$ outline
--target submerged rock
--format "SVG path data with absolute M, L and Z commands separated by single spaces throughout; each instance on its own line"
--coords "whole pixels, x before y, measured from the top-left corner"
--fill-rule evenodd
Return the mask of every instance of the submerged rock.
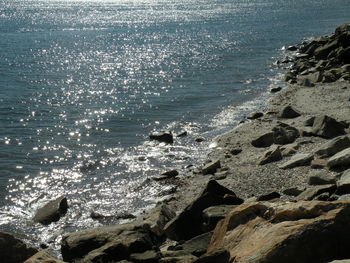
M 161 142 L 172 144 L 174 140 L 173 141 L 173 136 L 171 132 L 155 132 L 151 133 L 150 136 L 149 136 L 151 140 L 155 140 Z
M 68 209 L 68 203 L 66 197 L 62 196 L 58 198 L 49 202 L 41 208 L 37 210 L 37 211 L 33 219 L 34 221 L 42 224 L 47 225 L 53 222 L 58 221 L 61 217 L 65 215 Z

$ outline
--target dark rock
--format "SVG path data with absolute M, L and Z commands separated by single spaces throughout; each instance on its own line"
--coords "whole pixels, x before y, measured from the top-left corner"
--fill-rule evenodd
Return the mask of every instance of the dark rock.
M 176 137 L 184 137 L 188 135 L 188 132 L 186 131 L 182 131 L 184 132 L 180 132 L 179 135 L 178 133 Z
M 63 261 L 56 259 L 53 255 L 53 253 L 47 250 L 44 250 L 37 253 L 22 263 L 64 263 Z
M 218 249 L 214 251 L 206 254 L 201 257 L 193 262 L 194 263 L 229 263 L 230 255 L 230 254 L 227 250 L 223 249 Z
M 274 142 L 274 136 L 273 132 L 269 132 L 269 133 L 264 134 L 257 138 L 258 139 L 253 140 L 251 144 L 255 147 L 260 148 L 267 147 L 271 146 Z
M 317 196 L 324 193 L 329 193 L 329 195 L 331 195 L 335 192 L 337 188 L 336 185 L 332 184 L 328 184 L 330 185 L 325 185 L 315 186 L 308 188 L 303 192 L 299 195 L 297 196 L 296 200 L 300 201 L 301 200 L 309 201 L 314 199 Z
M 254 112 L 250 114 L 245 118 L 252 120 L 257 119 L 263 117 L 264 114 L 261 112 Z
M 281 144 L 281 145 L 293 143 L 300 135 L 299 131 L 295 128 L 287 124 L 283 123 L 280 123 L 272 129 L 273 133 L 273 142 L 276 144 Z
M 0 232 L 0 248 L 1 262 L 6 263 L 22 263 L 29 258 L 38 252 L 38 250 L 26 244 L 12 235 L 8 233 L 2 232 Z
M 282 87 L 273 87 L 275 88 L 271 88 L 270 91 L 272 93 L 276 93 L 282 90 Z
M 203 175 L 212 174 L 213 174 L 217 171 L 216 170 L 220 168 L 221 166 L 220 160 L 214 160 L 216 161 L 209 162 L 209 163 L 205 165 L 201 168 L 202 172 Z
M 192 255 L 180 255 L 182 256 L 170 257 L 164 257 L 159 260 L 159 263 L 191 263 L 197 259 L 198 258 Z
M 337 189 L 335 194 L 339 195 L 350 194 L 350 170 L 346 170 L 341 176 L 337 183 Z
M 203 217 L 204 221 L 205 229 L 214 229 L 217 223 L 227 215 L 232 209 L 236 207 L 236 205 L 219 205 L 217 206 L 212 206 L 207 208 L 203 210 Z
M 345 135 L 344 126 L 341 122 L 339 122 L 332 118 L 326 115 L 321 115 L 323 116 L 316 116 L 312 128 L 313 133 L 318 136 L 325 138 L 332 138 L 341 135 Z
M 327 163 L 327 167 L 331 168 L 330 169 L 338 167 L 349 167 L 350 165 L 350 148 L 347 148 L 343 150 L 334 155 L 330 158 L 329 159 Z
M 285 78 L 284 78 L 286 82 L 288 82 L 294 80 L 295 80 L 296 77 L 295 76 L 292 72 L 288 72 L 285 74 Z
M 257 199 L 257 201 L 267 201 L 272 200 L 278 198 L 280 198 L 281 195 L 279 193 L 275 192 L 273 192 L 263 195 L 259 196 Z
M 242 149 L 238 148 L 230 150 L 230 153 L 233 155 L 237 155 L 242 152 Z
M 163 173 L 159 176 L 155 176 L 151 178 L 154 179 L 152 180 L 159 181 L 167 179 L 176 177 L 179 174 L 177 170 L 173 169 L 175 170 L 170 170 Z
M 288 188 L 282 191 L 283 194 L 290 196 L 297 196 L 301 194 L 304 190 L 299 189 L 295 187 L 291 188 Z
M 350 138 L 347 136 L 341 136 L 333 139 L 320 146 L 319 148 L 314 151 L 315 155 L 321 158 L 324 158 L 332 156 L 337 153 L 349 147 L 350 147 Z
M 173 142 L 173 136 L 171 132 L 155 132 L 151 133 L 150 136 L 149 136 L 151 140 L 155 140 L 161 142 L 172 144 Z
M 153 250 L 147 250 L 147 251 L 140 253 L 134 253 L 130 255 L 130 260 L 132 260 L 132 262 L 139 263 L 157 263 L 159 262 L 160 254 L 157 252 Z
M 68 203 L 66 197 L 62 196 L 58 198 L 49 202 L 44 206 L 42 208 L 38 209 L 33 219 L 36 222 L 46 225 L 50 224 L 50 223 L 58 221 L 61 217 L 65 215 L 68 209 Z
M 187 240 L 203 233 L 202 226 L 204 221 L 202 213 L 203 213 L 203 210 L 211 206 L 223 205 L 224 204 L 231 205 L 235 205 L 243 203 L 243 200 L 237 197 L 234 192 L 222 186 L 215 181 L 214 180 L 210 180 L 205 188 L 198 198 L 197 198 L 189 205 L 177 216 L 172 220 L 165 226 L 165 232 L 168 237 L 174 240 Z M 227 198 L 228 195 L 231 198 Z
M 282 159 L 282 155 L 281 153 L 280 146 L 272 146 L 269 150 L 265 152 L 260 160 L 258 161 L 258 165 L 265 165 L 265 164 L 278 161 Z
M 281 118 L 295 118 L 301 116 L 301 114 L 291 106 L 289 105 L 285 107 L 279 112 L 278 117 Z
M 312 127 L 315 119 L 315 117 L 310 117 L 309 119 L 305 120 L 304 125 L 304 126 L 308 127 Z
M 205 141 L 205 139 L 201 137 L 197 138 L 194 140 L 197 142 L 201 142 Z
M 333 176 L 329 174 L 321 173 L 321 174 L 310 176 L 308 180 L 308 184 L 311 185 L 320 185 L 335 184 L 336 182 L 336 178 Z
M 128 259 L 129 255 L 135 253 L 141 253 L 152 249 L 157 239 L 155 235 L 151 232 L 149 228 L 141 223 L 129 223 L 127 224 L 89 229 L 72 233 L 63 237 L 62 239 L 61 248 L 62 256 L 64 261 L 73 262 L 79 260 L 82 262 L 116 262 L 124 259 Z
M 341 35 L 350 31 L 350 23 L 345 23 L 341 25 L 336 28 L 335 32 L 335 36 L 339 36 L 338 37 Z
M 207 250 L 211 238 L 213 233 L 214 232 L 209 232 L 202 234 L 191 239 L 181 244 L 181 249 L 187 253 L 187 254 L 191 254 L 197 256 L 195 257 L 199 257 L 208 251 Z

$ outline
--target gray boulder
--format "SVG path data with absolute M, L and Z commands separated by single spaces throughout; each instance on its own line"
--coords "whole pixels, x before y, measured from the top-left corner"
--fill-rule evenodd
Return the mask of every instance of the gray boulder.
M 207 208 L 212 206 L 223 205 L 237 205 L 243 203 L 243 200 L 236 196 L 234 192 L 217 183 L 215 180 L 210 180 L 205 188 L 198 198 L 197 198 L 190 204 L 177 216 L 168 223 L 165 227 L 165 232 L 168 238 L 175 240 L 187 240 L 199 235 L 203 233 L 203 229 L 202 226 L 204 222 L 203 214 L 203 210 Z
M 326 115 L 321 115 L 323 116 L 319 116 L 315 117 L 314 122 L 312 127 L 312 131 L 314 135 L 319 136 L 325 138 L 332 138 L 337 136 L 344 135 L 345 133 L 343 124 L 330 117 Z
M 346 167 L 350 166 L 350 147 L 341 151 L 334 155 L 328 160 L 327 165 L 329 168 L 342 167 Z
M 275 144 L 279 144 L 281 145 L 293 143 L 300 135 L 299 131 L 295 128 L 287 124 L 283 123 L 280 123 L 277 125 L 272 129 L 273 133 L 273 140 Z
M 217 206 L 212 206 L 207 208 L 203 210 L 203 216 L 204 226 L 206 230 L 215 228 L 216 224 L 228 214 L 232 209 L 236 207 L 236 205 L 219 205 Z
M 330 197 L 334 192 L 335 192 L 337 188 L 335 184 L 327 184 L 329 185 L 324 185 L 314 186 L 306 189 L 306 190 L 296 197 L 296 200 L 299 201 L 303 200 L 305 201 L 309 201 L 314 199 L 318 196 L 324 193 L 328 193 Z
M 336 182 L 336 177 L 332 176 L 334 175 L 323 173 L 321 173 L 317 175 L 313 175 L 309 177 L 308 182 L 309 185 L 320 185 L 335 184 Z
M 217 169 L 221 168 L 221 165 L 220 160 L 214 160 L 216 161 L 212 161 L 203 166 L 201 169 L 203 175 L 212 174 L 214 174 L 217 170 Z
M 65 215 L 68 209 L 68 203 L 66 197 L 62 196 L 58 198 L 49 202 L 41 208 L 37 210 L 37 211 L 33 219 L 36 222 L 46 225 L 59 220 L 61 217 Z
M 320 146 L 319 148 L 315 150 L 315 156 L 322 158 L 333 156 L 335 154 L 349 147 L 350 147 L 350 138 L 347 136 L 339 136 L 341 137 L 337 137 Z
M 289 105 L 285 107 L 278 113 L 278 117 L 281 118 L 295 118 L 301 116 L 301 114 L 295 109 L 290 105 Z
M 38 250 L 32 247 L 8 233 L 2 232 L 0 232 L 0 248 L 1 262 L 6 263 L 22 263 L 29 258 L 38 252 Z
M 341 176 L 337 183 L 337 187 L 336 194 L 339 195 L 350 194 L 350 170 L 346 170 Z

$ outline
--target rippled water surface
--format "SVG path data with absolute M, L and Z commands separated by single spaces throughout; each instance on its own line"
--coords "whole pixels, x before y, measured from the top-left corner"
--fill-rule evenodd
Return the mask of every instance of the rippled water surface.
M 331 33 L 336 26 L 349 20 L 350 4 L 348 0 L 251 0 L 199 0 L 120 1 L 116 0 L 76 1 L 0 0 L 0 229 L 25 235 L 29 240 L 57 245 L 61 234 L 101 223 L 90 218 L 91 210 L 110 217 L 107 223 L 113 223 L 117 215 L 136 212 L 172 191 L 172 186 L 162 186 L 148 179 L 162 171 L 174 167 L 184 174 L 188 165 L 202 163 L 210 140 L 219 133 L 235 126 L 246 113 L 263 104 L 269 87 L 280 84 L 277 78 L 279 71 L 273 64 L 283 45 L 295 44 L 304 38 Z M 45 228 L 30 221 L 37 208 L 46 202 L 61 195 L 67 196 L 70 206 L 67 216 Z M 176 138 L 174 145 L 157 144 L 148 140 L 147 136 L 151 130 L 169 129 L 175 134 L 187 131 L 189 136 Z M 199 136 L 207 140 L 201 143 L 194 142 Z

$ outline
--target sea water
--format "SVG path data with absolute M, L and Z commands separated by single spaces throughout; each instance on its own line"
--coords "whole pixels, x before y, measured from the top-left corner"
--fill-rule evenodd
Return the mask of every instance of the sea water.
M 149 178 L 169 169 L 177 169 L 183 177 L 190 169 L 203 163 L 208 148 L 213 137 L 236 126 L 246 113 L 263 107 L 268 97 L 269 88 L 284 84 L 280 80 L 281 69 L 273 64 L 283 53 L 280 47 L 298 43 L 304 39 L 331 33 L 338 25 L 350 20 L 350 1 L 343 0 L 142 0 L 0 0 L 0 230 L 12 232 L 38 244 L 45 243 L 56 249 L 62 234 L 96 225 L 117 223 L 120 215 L 134 213 L 148 206 L 175 190 L 173 185 L 163 186 Z M 48 226 L 37 225 L 31 220 L 37 209 L 48 201 L 63 195 L 67 197 L 70 207 L 66 216 L 59 221 Z M 175 138 L 174 144 L 170 145 L 149 141 L 148 134 L 155 130 L 170 130 L 175 135 L 187 131 L 187 136 Z M 106 216 L 104 223 L 90 218 L 91 211 Z

